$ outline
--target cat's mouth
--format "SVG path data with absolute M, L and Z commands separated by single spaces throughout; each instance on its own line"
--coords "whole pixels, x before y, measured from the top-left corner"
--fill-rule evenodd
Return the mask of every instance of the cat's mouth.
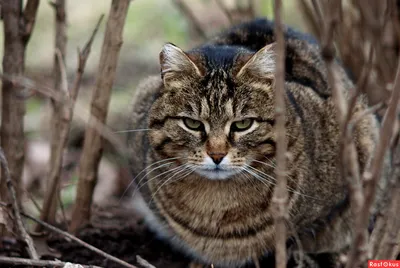
M 200 167 L 196 169 L 196 172 L 203 177 L 212 180 L 226 180 L 239 173 L 239 169 L 229 169 L 223 168 L 219 166 L 217 166 L 213 168 L 207 167 Z

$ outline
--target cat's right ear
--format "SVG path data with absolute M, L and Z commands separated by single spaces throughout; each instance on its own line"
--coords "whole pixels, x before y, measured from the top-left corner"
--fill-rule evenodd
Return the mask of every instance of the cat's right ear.
M 181 49 L 171 43 L 166 43 L 163 47 L 162 51 L 161 51 L 159 56 L 161 68 L 161 76 L 163 80 L 165 85 L 173 82 L 177 83 L 186 81 L 185 77 L 199 77 L 203 76 L 201 69 L 195 63 L 196 59 L 195 55 L 190 55 L 186 53 Z

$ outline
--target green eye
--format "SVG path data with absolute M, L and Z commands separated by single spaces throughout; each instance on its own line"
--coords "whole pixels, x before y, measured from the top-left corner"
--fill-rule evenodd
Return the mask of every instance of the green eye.
M 191 119 L 192 118 L 184 118 L 183 121 L 186 127 L 192 130 L 198 131 L 202 130 L 203 125 L 200 121 Z
M 254 121 L 253 119 L 244 119 L 244 120 L 233 122 L 231 128 L 232 131 L 244 131 L 250 128 L 252 125 Z

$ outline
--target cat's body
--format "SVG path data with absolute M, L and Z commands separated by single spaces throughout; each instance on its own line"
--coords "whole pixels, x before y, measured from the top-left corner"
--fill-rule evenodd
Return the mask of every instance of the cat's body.
M 160 55 L 162 76 L 152 77 L 138 87 L 134 101 L 132 120 L 129 129 L 152 129 L 148 132 L 133 132 L 129 140 L 133 156 L 133 176 L 137 178 L 146 204 L 143 208 L 149 225 L 158 233 L 180 249 L 202 262 L 224 267 L 239 267 L 274 250 L 274 230 L 271 199 L 275 184 L 274 87 L 274 46 L 264 46 L 273 42 L 273 24 L 265 20 L 257 20 L 246 24 L 240 25 L 220 35 L 205 45 L 185 53 L 175 46 L 167 44 Z M 351 212 L 346 188 L 338 167 L 339 131 L 335 108 L 326 79 L 326 70 L 315 41 L 308 36 L 288 30 L 285 37 L 287 43 L 286 78 L 286 120 L 288 153 L 289 228 L 288 246 L 293 241 L 296 232 L 305 252 L 336 252 L 348 245 L 351 237 Z M 377 123 L 374 116 L 370 114 L 355 126 L 354 134 L 360 167 L 364 169 L 373 150 L 377 136 Z M 342 68 L 337 64 L 338 85 L 345 94 L 353 85 Z M 355 113 L 362 112 L 367 106 L 365 100 L 360 98 L 355 108 Z

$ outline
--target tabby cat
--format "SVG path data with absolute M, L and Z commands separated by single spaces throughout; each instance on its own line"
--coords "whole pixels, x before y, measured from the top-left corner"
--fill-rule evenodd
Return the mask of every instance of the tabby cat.
M 241 267 L 274 251 L 275 238 L 271 199 L 276 184 L 275 171 L 276 135 L 274 125 L 274 96 L 275 46 L 273 32 L 273 22 L 262 18 L 233 27 L 205 44 L 186 52 L 171 43 L 164 45 L 160 54 L 161 76 L 150 77 L 138 87 L 134 100 L 129 129 L 150 129 L 146 132 L 132 132 L 129 138 L 129 145 L 132 152 L 132 174 L 144 198 L 142 209 L 148 225 L 158 234 L 177 248 L 201 263 L 213 264 L 217 267 Z M 348 194 L 338 166 L 339 138 L 339 129 L 330 87 L 327 83 L 327 73 L 318 45 L 312 37 L 287 28 L 285 32 L 286 48 L 286 70 L 285 79 L 286 123 L 288 147 L 287 171 L 289 199 L 288 246 L 296 248 L 300 242 L 305 251 L 311 253 L 336 252 L 348 246 L 352 233 Z M 355 126 L 354 138 L 361 170 L 367 165 L 377 139 L 377 123 L 374 115 L 368 115 Z M 340 64 L 336 63 L 336 74 L 339 79 L 338 87 L 347 95 L 353 84 Z M 362 112 L 367 106 L 365 98 L 360 97 L 354 110 L 355 114 Z

